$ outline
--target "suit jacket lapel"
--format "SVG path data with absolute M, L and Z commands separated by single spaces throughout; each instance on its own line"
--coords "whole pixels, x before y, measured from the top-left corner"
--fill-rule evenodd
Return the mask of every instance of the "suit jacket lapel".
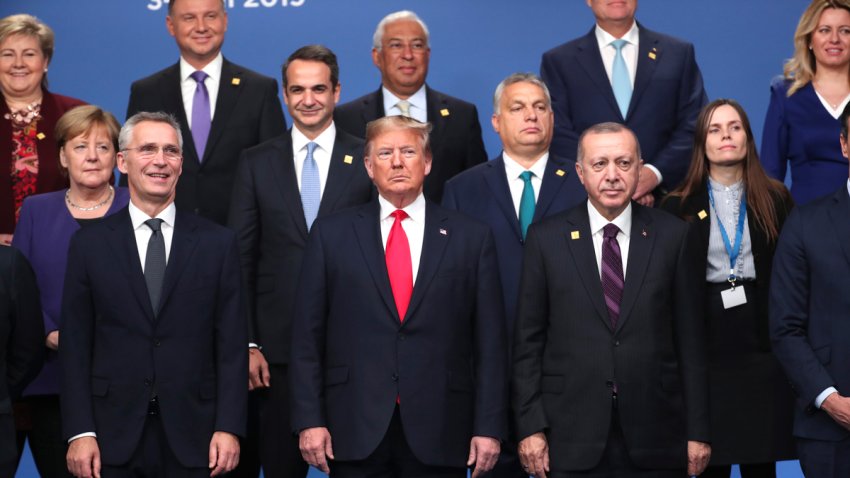
M 568 169 L 565 164 L 560 159 L 555 157 L 550 154 L 542 180 L 541 186 L 535 208 L 535 212 L 533 220 L 535 222 L 543 218 L 569 176 L 576 173 Z
M 599 268 L 597 262 L 590 229 L 589 218 L 585 201 L 584 206 L 579 206 L 571 210 L 567 217 L 568 227 L 564 234 L 564 239 L 579 273 L 581 280 L 592 303 L 597 312 L 599 318 L 610 330 L 610 321 L 602 287 Z M 578 238 L 574 239 L 574 233 L 578 233 Z
M 587 74 L 589 80 L 592 84 L 596 85 L 601 95 L 605 98 L 609 105 L 621 120 L 624 120 L 621 113 L 608 78 L 602 59 L 595 33 L 595 26 L 582 40 L 579 46 L 579 51 L 577 57 L 578 62 Z
M 383 95 L 382 86 L 379 86 L 377 92 L 366 99 L 362 112 L 363 116 L 364 125 L 371 121 L 385 116 L 383 104 Z M 365 126 L 364 131 L 365 133 Z
M 411 299 L 404 323 L 408 323 L 409 319 L 413 318 L 418 307 L 422 302 L 428 288 L 440 266 L 444 251 L 450 239 L 452 232 L 446 215 L 441 213 L 436 206 L 429 202 L 426 205 L 426 211 L 422 250 L 420 256 L 420 263 Z
M 134 231 L 127 207 L 115 214 L 117 220 L 107 223 L 114 237 L 108 241 L 109 247 L 113 248 L 114 256 L 120 259 L 121 268 L 124 272 L 133 295 L 150 319 L 153 320 L 154 315 L 143 273 Z
M 338 130 L 331 155 L 328 177 L 321 199 L 318 215 L 322 216 L 334 210 L 336 204 L 347 189 L 347 186 L 357 172 L 356 168 L 363 168 L 362 164 L 355 163 L 353 159 L 363 153 L 354 145 L 347 141 L 345 135 Z M 346 163 L 346 157 L 350 159 Z
M 431 133 L 431 138 L 439 138 L 443 137 L 447 122 L 445 121 L 441 111 L 445 109 L 450 116 L 451 112 L 447 109 L 448 105 L 445 99 L 439 94 L 435 92 L 426 85 L 427 117 L 429 122 L 433 125 L 433 129 Z M 432 144 L 441 144 L 440 140 L 432 141 Z
M 189 216 L 178 212 L 176 216 L 175 221 L 170 253 L 168 257 L 161 295 L 159 307 L 157 314 L 165 309 L 169 298 L 185 268 L 192 260 L 193 253 L 198 244 L 198 240 L 196 232 L 197 225 L 191 220 Z
M 617 329 L 622 329 L 624 323 L 628 320 L 630 312 L 639 294 L 648 267 L 655 238 L 655 234 L 651 227 L 651 219 L 638 204 L 632 203 L 632 224 L 630 237 L 628 259 L 623 296 L 621 301 L 620 312 Z
M 850 263 L 850 243 L 848 243 L 847 238 L 850 237 L 850 221 L 847 220 L 850 215 L 850 197 L 847 192 L 846 188 L 841 187 L 834 195 L 834 204 L 829 211 L 829 215 L 835 228 L 836 236 L 846 259 Z
M 222 137 L 233 110 L 237 103 L 241 90 L 245 86 L 240 86 L 242 72 L 231 63 L 224 58 L 216 103 L 216 107 L 205 150 L 202 166 L 210 156 L 215 147 L 218 140 Z
M 497 205 L 504 215 L 506 220 L 510 225 L 516 236 L 517 240 L 521 241 L 522 239 L 519 222 L 511 194 L 505 170 L 504 157 L 500 154 L 496 159 L 487 162 L 487 169 L 485 170 L 484 177 L 487 184 Z
M 379 293 L 392 317 L 398 324 L 399 318 L 388 276 L 382 238 L 380 230 L 380 206 L 378 200 L 375 200 L 360 208 L 353 224 L 356 237 L 362 254 Z
M 647 30 L 638 23 L 639 33 L 639 48 L 633 93 L 630 101 L 630 105 L 628 115 L 631 115 L 641 96 L 649 84 L 653 76 L 658 62 L 662 60 L 663 52 L 658 49 L 658 39 L 652 32 Z
M 167 70 L 161 78 L 160 90 L 165 96 L 164 102 L 168 111 L 176 112 L 177 120 L 181 127 L 181 133 L 184 140 L 184 163 L 187 160 L 197 165 L 199 162 L 193 140 L 183 101 L 181 87 L 180 68 L 178 63 Z
M 283 204 L 292 216 L 294 222 L 305 240 L 308 233 L 300 193 L 294 162 L 290 129 L 282 136 L 275 140 L 276 156 L 270 160 L 271 168 L 275 184 L 282 197 Z

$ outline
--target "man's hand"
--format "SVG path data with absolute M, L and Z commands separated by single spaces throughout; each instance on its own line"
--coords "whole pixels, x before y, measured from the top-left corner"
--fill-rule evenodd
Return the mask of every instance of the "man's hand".
M 249 348 L 249 380 L 248 387 L 249 391 L 261 388 L 266 388 L 270 386 L 270 379 L 269 366 L 261 351 L 257 348 Z
M 492 469 L 497 462 L 500 452 L 500 441 L 490 437 L 475 436 L 471 438 L 469 456 L 467 463 L 468 467 L 475 464 L 475 467 L 471 474 L 471 478 L 476 478 L 480 475 Z
M 214 433 L 210 443 L 209 456 L 209 468 L 212 470 L 210 476 L 217 476 L 231 471 L 236 468 L 239 462 L 240 447 L 238 438 L 234 435 L 227 432 L 218 431 Z
M 638 184 L 635 192 L 632 198 L 637 202 L 642 205 L 650 207 L 654 204 L 654 197 L 651 192 L 659 185 L 658 178 L 652 169 L 641 165 L 641 167 Z
M 330 473 L 327 459 L 334 460 L 330 433 L 326 427 L 315 427 L 302 430 L 299 434 L 299 446 L 303 459 L 309 464 L 317 468 L 326 474 Z
M 54 330 L 47 335 L 45 342 L 46 347 L 54 351 L 58 350 L 59 344 L 59 330 Z
M 85 436 L 73 440 L 69 445 L 68 451 L 66 455 L 66 462 L 68 470 L 71 474 L 78 478 L 100 478 L 101 465 L 99 448 L 95 437 Z
M 708 464 L 711 454 L 711 447 L 706 443 L 695 441 L 688 441 L 688 476 L 694 476 L 699 475 L 704 471 Z
M 13 239 L 13 235 L 11 234 L 0 234 L 0 245 L 5 246 L 10 246 Z
M 518 445 L 518 454 L 524 471 L 529 474 L 539 478 L 546 478 L 546 473 L 549 472 L 549 463 L 548 442 L 543 432 L 539 432 L 531 435 L 520 441 Z
M 837 423 L 846 429 L 850 430 L 850 398 L 841 396 L 839 393 L 832 393 L 825 399 L 821 405 L 821 409 L 827 412 L 830 417 Z

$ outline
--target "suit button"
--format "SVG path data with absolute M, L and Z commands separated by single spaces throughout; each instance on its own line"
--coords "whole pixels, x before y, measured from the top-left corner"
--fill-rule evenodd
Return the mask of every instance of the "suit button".
M 405 335 L 403 333 L 399 333 L 398 336 L 398 340 L 402 340 L 401 341 L 405 340 Z
M 615 340 L 614 342 L 614 346 L 617 347 L 621 346 L 620 345 L 620 341 L 619 340 Z
M 615 383 L 611 380 L 607 380 L 609 381 L 606 381 L 606 386 L 609 388 L 613 388 L 614 384 Z
M 154 343 L 155 346 L 158 347 L 162 344 L 161 343 L 160 340 L 155 340 Z
M 145 379 L 144 382 L 145 386 L 150 386 L 152 383 L 153 382 L 149 379 Z
M 394 373 L 391 378 L 392 378 L 392 381 L 397 382 L 399 377 L 398 378 L 398 374 Z

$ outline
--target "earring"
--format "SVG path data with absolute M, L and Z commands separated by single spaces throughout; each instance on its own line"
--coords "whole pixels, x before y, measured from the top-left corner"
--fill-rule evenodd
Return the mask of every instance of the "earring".
M 44 68 L 44 73 L 47 73 L 48 72 L 48 68 Z

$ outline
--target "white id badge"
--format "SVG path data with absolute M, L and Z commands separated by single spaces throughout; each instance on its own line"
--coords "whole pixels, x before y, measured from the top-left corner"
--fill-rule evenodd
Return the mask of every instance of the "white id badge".
M 747 303 L 747 299 L 745 294 L 744 287 L 739 285 L 740 286 L 721 291 L 721 295 L 723 303 L 724 309 L 728 309 Z

